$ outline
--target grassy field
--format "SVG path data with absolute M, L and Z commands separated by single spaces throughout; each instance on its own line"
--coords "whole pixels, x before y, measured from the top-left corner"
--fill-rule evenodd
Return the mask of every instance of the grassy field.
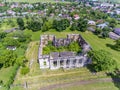
M 107 77 L 104 73 L 105 72 L 101 72 L 96 76 L 92 75 L 90 71 L 86 68 L 75 69 L 69 70 L 61 70 L 63 69 L 52 71 L 48 69 L 46 70 L 40 70 L 39 68 L 39 64 L 37 62 L 37 58 L 38 50 L 40 35 L 43 34 L 53 34 L 57 36 L 58 38 L 62 37 L 66 37 L 66 35 L 72 33 L 76 33 L 81 34 L 86 41 L 91 45 L 93 49 L 98 50 L 103 49 L 112 53 L 111 57 L 113 57 L 120 65 L 120 60 L 119 62 L 120 56 L 120 52 L 114 50 L 109 47 L 106 46 L 106 44 L 109 44 L 114 45 L 114 40 L 108 39 L 110 38 L 104 39 L 100 38 L 88 31 L 84 33 L 77 31 L 71 32 L 68 30 L 61 32 L 57 32 L 53 30 L 52 30 L 48 32 L 43 33 L 39 31 L 38 32 L 34 32 L 27 30 L 23 32 L 27 33 L 32 34 L 32 40 L 34 40 L 30 43 L 28 48 L 26 52 L 26 56 L 29 61 L 28 66 L 31 61 L 33 62 L 30 71 L 31 72 L 24 76 L 20 75 L 20 70 L 18 73 L 15 81 L 14 84 L 24 84 L 25 81 L 33 84 L 28 84 L 29 88 L 29 90 L 36 90 L 42 87 L 54 84 L 59 83 L 71 82 L 79 80 L 87 80 L 96 78 L 100 78 Z M 94 90 L 94 87 L 98 87 L 98 89 L 96 90 L 103 90 L 103 88 L 105 88 L 109 87 L 108 90 L 117 90 L 113 83 L 108 83 L 102 84 L 104 83 L 99 83 L 97 84 L 89 84 L 85 87 L 81 86 L 71 86 L 71 88 L 66 87 L 66 89 L 58 88 L 58 90 L 70 90 L 76 90 L 81 88 L 81 90 L 88 90 L 86 89 L 91 88 L 90 90 Z M 21 88 L 24 90 L 22 87 L 13 87 L 11 90 L 21 90 Z M 105 90 L 107 90 L 106 88 Z M 110 88 L 112 89 L 109 89 Z
M 120 90 L 116 87 L 115 87 L 113 83 L 109 82 L 101 82 L 97 83 L 93 83 L 84 85 L 77 85 L 64 88 L 60 88 L 54 89 L 52 90 L 89 90 L 87 89 L 92 90 Z

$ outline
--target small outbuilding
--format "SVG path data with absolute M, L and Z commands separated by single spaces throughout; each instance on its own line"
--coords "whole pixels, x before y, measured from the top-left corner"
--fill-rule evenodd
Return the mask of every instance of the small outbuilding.
M 14 50 L 12 51 L 16 50 L 16 46 L 7 46 L 7 50 Z

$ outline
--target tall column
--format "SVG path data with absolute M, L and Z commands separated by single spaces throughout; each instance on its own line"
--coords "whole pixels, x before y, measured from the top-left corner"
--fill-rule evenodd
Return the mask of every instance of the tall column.
M 70 63 L 69 67 L 71 68 L 72 67 L 73 59 L 70 59 Z
M 76 67 L 79 67 L 79 59 L 76 59 Z
M 67 59 L 64 59 L 64 61 L 63 65 L 64 63 L 63 68 L 66 68 L 66 63 Z
M 57 62 L 57 67 L 55 68 L 60 68 L 60 59 L 58 59 Z

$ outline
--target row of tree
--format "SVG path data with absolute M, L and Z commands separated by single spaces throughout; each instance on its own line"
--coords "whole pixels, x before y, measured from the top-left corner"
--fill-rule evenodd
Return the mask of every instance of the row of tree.
M 87 27 L 87 20 L 85 20 L 82 18 L 80 18 L 80 19 L 73 22 L 71 26 L 70 24 L 70 20 L 66 19 L 62 19 L 58 20 L 54 19 L 56 20 L 48 20 L 44 19 L 46 20 L 42 19 L 43 20 L 36 18 L 34 18 L 26 22 L 28 23 L 26 23 L 27 25 L 26 27 L 25 24 L 22 18 L 18 18 L 17 21 L 18 24 L 20 29 L 23 30 L 26 28 L 30 29 L 28 30 L 37 31 L 42 30 L 44 32 L 49 30 L 50 29 L 55 29 L 56 31 L 60 31 L 59 32 L 64 30 L 68 28 L 69 26 L 71 31 L 77 30 L 80 31 L 85 31 Z

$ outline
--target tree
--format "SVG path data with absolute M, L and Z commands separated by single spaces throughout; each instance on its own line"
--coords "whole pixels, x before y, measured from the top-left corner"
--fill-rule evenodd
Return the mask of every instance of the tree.
M 116 40 L 116 44 L 114 45 L 115 47 L 115 49 L 120 50 L 120 39 L 118 40 Z
M 71 31 L 73 31 L 77 30 L 77 24 L 76 23 L 72 23 L 72 24 L 70 28 Z
M 16 61 L 17 56 L 13 51 L 7 50 L 4 52 L 3 53 L 0 57 L 0 63 L 4 66 L 2 67 L 6 67 L 13 66 Z
M 19 39 L 16 39 L 20 42 L 29 42 L 31 39 L 31 35 L 27 33 L 26 35 L 23 31 L 17 31 L 13 33 L 12 36 L 13 37 L 17 37 Z
M 4 37 L 3 44 L 5 47 L 10 46 L 14 46 L 19 47 L 20 43 L 19 45 L 19 41 L 11 37 L 6 37 L 5 39 Z
M 80 46 L 77 42 L 72 42 L 68 47 L 69 52 L 70 51 L 73 51 L 78 53 L 82 50 Z
M 87 24 L 88 26 L 87 21 L 88 20 L 85 20 L 81 18 L 80 18 L 77 23 L 78 23 L 77 28 L 78 26 L 77 30 L 80 31 L 85 32 L 87 29 Z
M 0 40 L 6 37 L 7 33 L 5 32 L 1 32 L 0 35 Z
M 17 18 L 17 24 L 18 24 L 20 29 L 23 30 L 25 29 L 24 22 L 22 18 Z
M 110 27 L 114 28 L 115 27 L 117 23 L 115 19 L 113 18 L 108 20 L 109 24 Z
M 96 28 L 95 33 L 97 35 L 101 34 L 102 33 L 102 29 L 100 28 Z
M 43 54 L 49 54 L 50 52 L 50 48 L 48 47 L 44 47 L 43 50 Z
M 49 30 L 47 25 L 46 22 L 43 24 L 41 31 L 42 29 L 42 32 L 48 31 Z
M 60 32 L 61 31 L 65 30 L 66 28 L 70 26 L 70 21 L 67 19 L 62 19 L 60 20 L 54 20 L 53 23 L 53 28 Z
M 27 59 L 23 56 L 19 57 L 16 59 L 16 64 L 18 64 L 20 66 L 24 66 L 25 63 L 24 63 L 26 60 Z
M 38 20 L 33 20 L 35 19 L 32 20 L 28 22 L 27 23 L 27 28 L 35 32 L 36 31 L 40 30 L 42 25 L 42 23 Z
M 88 53 L 90 58 L 92 58 L 92 65 L 94 70 L 98 72 L 99 71 L 113 71 L 117 68 L 117 64 L 115 60 L 113 60 L 110 53 L 106 51 L 102 50 L 98 50 L 100 51 L 91 51 Z
M 102 37 L 105 37 L 103 38 L 109 37 L 109 32 L 112 31 L 110 28 L 106 27 L 102 29 Z

